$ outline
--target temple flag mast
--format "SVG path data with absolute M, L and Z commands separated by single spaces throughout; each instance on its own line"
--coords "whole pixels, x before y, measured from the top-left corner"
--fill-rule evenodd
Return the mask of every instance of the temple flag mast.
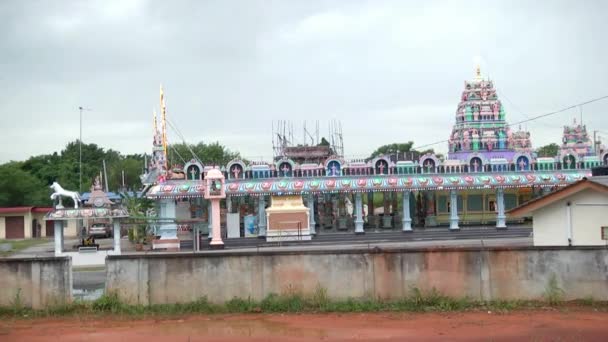
M 162 143 L 164 152 L 165 160 L 165 169 L 169 168 L 168 167 L 167 162 L 168 164 L 167 157 L 167 146 L 166 125 L 166 109 L 162 84 L 160 86 L 160 106 L 161 110 L 162 132 Z
M 157 114 L 155 109 L 153 109 L 153 125 L 154 129 L 153 133 L 155 136 L 158 132 L 157 121 Z

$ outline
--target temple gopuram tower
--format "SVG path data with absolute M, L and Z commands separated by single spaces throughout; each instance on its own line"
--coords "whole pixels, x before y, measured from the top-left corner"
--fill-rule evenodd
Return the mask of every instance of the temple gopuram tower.
M 481 76 L 480 66 L 476 66 L 476 77 L 471 81 L 465 81 L 464 88 L 456 113 L 456 121 L 448 141 L 449 145 L 448 159 L 468 164 L 473 169 L 480 169 L 484 165 L 492 160 L 500 159 L 509 162 L 513 162 L 513 158 L 522 153 L 527 154 L 531 152 L 530 133 L 523 131 L 512 132 L 505 119 L 504 107 L 498 98 L 496 90 L 492 81 Z
M 559 161 L 563 163 L 563 169 L 571 169 L 582 166 L 580 164 L 586 161 L 599 161 L 599 159 L 594 152 L 593 143 L 588 134 L 586 126 L 581 123 L 577 123 L 575 118 L 571 126 L 564 126 L 562 141 L 558 154 Z

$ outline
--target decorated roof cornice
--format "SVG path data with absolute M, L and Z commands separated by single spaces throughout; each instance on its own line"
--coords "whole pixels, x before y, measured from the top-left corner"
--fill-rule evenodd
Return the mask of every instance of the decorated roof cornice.
M 534 172 L 476 173 L 451 174 L 380 175 L 336 177 L 286 178 L 260 179 L 250 179 L 227 181 L 225 185 L 225 191 L 227 196 L 264 195 L 281 195 L 315 193 L 359 192 L 379 191 L 438 190 L 461 189 L 459 190 L 510 188 L 537 186 L 543 187 L 564 186 L 591 175 L 589 170 L 561 170 L 560 171 Z M 196 182 L 182 181 L 163 184 L 152 187 L 147 196 L 153 198 L 173 198 L 204 197 L 204 182 Z
M 129 217 L 128 211 L 125 207 L 114 208 L 100 207 L 102 208 L 88 207 L 83 207 L 75 209 L 73 208 L 61 209 L 56 209 L 45 216 L 45 220 L 60 220 L 64 221 L 78 219 L 89 219 L 93 218 L 98 219 L 120 219 Z

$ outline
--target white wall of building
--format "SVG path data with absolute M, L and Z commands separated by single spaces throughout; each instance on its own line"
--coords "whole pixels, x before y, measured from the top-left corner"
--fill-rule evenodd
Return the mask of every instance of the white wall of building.
M 601 226 L 608 226 L 608 195 L 596 191 L 591 189 L 587 189 L 538 210 L 533 213 L 533 227 L 534 235 L 533 240 L 535 246 L 568 246 L 568 232 L 569 228 L 567 203 L 570 202 L 570 217 L 572 233 L 572 245 L 579 246 L 585 245 L 589 246 L 608 245 L 607 241 L 602 240 L 601 231 Z

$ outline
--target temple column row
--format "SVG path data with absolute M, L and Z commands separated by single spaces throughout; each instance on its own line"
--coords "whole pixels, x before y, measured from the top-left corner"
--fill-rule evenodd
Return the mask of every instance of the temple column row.
M 404 191 L 402 202 L 402 231 L 407 232 L 412 231 L 412 220 L 410 206 L 411 191 Z M 355 200 L 354 208 L 355 220 L 355 234 L 361 234 L 365 233 L 364 228 L 363 212 L 362 193 L 355 193 Z M 450 190 L 450 230 L 459 230 L 458 201 L 458 192 L 455 190 Z M 497 189 L 496 194 L 497 215 L 496 228 L 506 228 L 506 220 L 504 198 L 504 189 Z M 265 236 L 267 225 L 265 211 L 266 201 L 264 197 L 260 195 L 258 203 L 258 236 Z M 315 207 L 316 198 L 313 194 L 309 194 L 307 200 L 309 211 L 309 226 L 311 234 L 316 234 Z M 434 198 L 432 192 L 426 192 L 425 197 L 427 204 L 427 226 L 431 225 L 435 225 Z M 368 208 L 369 214 L 373 213 L 373 193 L 368 193 Z M 212 218 L 210 214 L 209 221 L 211 228 Z M 209 212 L 211 212 L 211 203 L 209 203 Z
M 505 207 L 504 198 L 504 189 L 496 189 L 496 207 L 497 211 L 496 224 L 496 228 L 507 228 L 506 223 Z M 456 190 L 450 190 L 450 230 L 459 230 L 458 203 L 458 195 Z

